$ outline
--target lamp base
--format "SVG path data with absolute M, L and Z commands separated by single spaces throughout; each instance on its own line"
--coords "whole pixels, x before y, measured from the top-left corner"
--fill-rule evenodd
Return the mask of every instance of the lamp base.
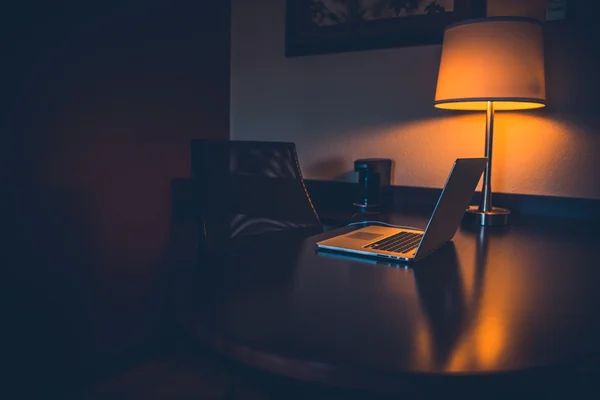
M 508 225 L 510 210 L 502 208 L 493 207 L 491 211 L 486 212 L 480 211 L 478 206 L 470 206 L 466 211 L 464 218 L 465 222 L 477 225 L 484 226 L 504 226 Z

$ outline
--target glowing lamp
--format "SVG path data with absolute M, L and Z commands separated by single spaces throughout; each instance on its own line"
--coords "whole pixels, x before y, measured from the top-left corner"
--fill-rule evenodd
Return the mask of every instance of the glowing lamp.
M 487 111 L 485 155 L 489 160 L 484 175 L 481 203 L 467 209 L 467 216 L 479 225 L 507 225 L 510 211 L 503 208 L 493 207 L 491 183 L 492 175 L 492 155 L 494 116 L 495 111 L 522 110 L 544 107 L 546 101 L 543 44 L 543 28 L 541 22 L 534 19 L 517 17 L 492 17 L 481 19 L 463 21 L 449 26 L 445 31 L 434 106 L 441 109 Z

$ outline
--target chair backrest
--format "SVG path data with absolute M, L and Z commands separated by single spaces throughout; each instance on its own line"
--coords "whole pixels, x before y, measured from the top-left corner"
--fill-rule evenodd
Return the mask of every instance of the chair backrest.
M 280 238 L 286 235 L 297 237 L 306 237 L 323 231 L 320 221 L 304 184 L 296 153 L 294 143 L 206 140 L 193 140 L 191 144 L 192 173 L 196 200 L 199 207 L 203 243 L 201 247 L 208 249 L 219 249 L 235 243 L 247 242 L 266 235 Z

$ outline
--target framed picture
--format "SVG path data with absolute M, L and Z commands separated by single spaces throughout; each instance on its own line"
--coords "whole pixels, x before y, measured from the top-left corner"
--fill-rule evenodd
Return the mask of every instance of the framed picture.
M 546 21 L 556 21 L 565 20 L 573 14 L 573 4 L 567 5 L 567 0 L 546 0 Z M 569 3 L 573 3 L 572 1 Z
M 286 56 L 290 57 L 308 55 L 417 45 L 438 44 L 442 42 L 444 28 L 450 24 L 464 19 L 482 17 L 486 15 L 486 0 L 287 0 L 286 17 Z

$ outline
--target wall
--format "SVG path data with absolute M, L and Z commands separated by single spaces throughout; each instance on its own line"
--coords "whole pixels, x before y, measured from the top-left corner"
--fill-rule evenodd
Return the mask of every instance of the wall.
M 234 0 L 232 12 L 231 101 L 231 134 L 233 139 L 292 141 L 297 143 L 300 161 L 306 177 L 320 179 L 353 179 L 352 160 L 366 157 L 390 157 L 396 162 L 394 183 L 398 185 L 433 187 L 441 187 L 455 157 L 483 156 L 485 115 L 481 114 L 451 112 L 434 109 L 433 103 L 441 46 L 410 47 L 285 59 L 284 54 L 284 0 L 268 0 L 257 2 Z M 579 12 L 570 25 L 560 23 L 548 26 L 546 53 L 548 107 L 540 111 L 524 113 L 499 113 L 496 120 L 493 183 L 496 192 L 592 198 L 600 198 L 600 186 L 589 183 L 600 181 L 600 117 L 593 116 L 599 102 L 592 99 L 599 86 L 597 46 L 591 44 L 594 11 L 586 10 L 580 2 Z M 488 3 L 489 14 L 544 16 L 542 1 L 534 0 L 529 2 L 494 0 Z
M 91 6 L 84 2 L 12 2 L 3 13 L 7 41 L 6 59 L 11 61 L 3 74 L 1 119 L 3 136 L 1 167 L 3 180 L 2 212 L 7 261 L 3 264 L 8 275 L 10 314 L 5 324 L 15 356 L 12 371 L 27 373 L 30 384 L 20 388 L 71 385 L 124 358 L 160 344 L 160 340 L 169 334 L 168 285 L 172 267 L 168 262 L 171 210 L 171 179 L 190 176 L 189 143 L 192 138 L 229 138 L 229 33 L 230 7 L 226 1 L 212 2 L 184 1 L 167 2 L 107 1 Z

